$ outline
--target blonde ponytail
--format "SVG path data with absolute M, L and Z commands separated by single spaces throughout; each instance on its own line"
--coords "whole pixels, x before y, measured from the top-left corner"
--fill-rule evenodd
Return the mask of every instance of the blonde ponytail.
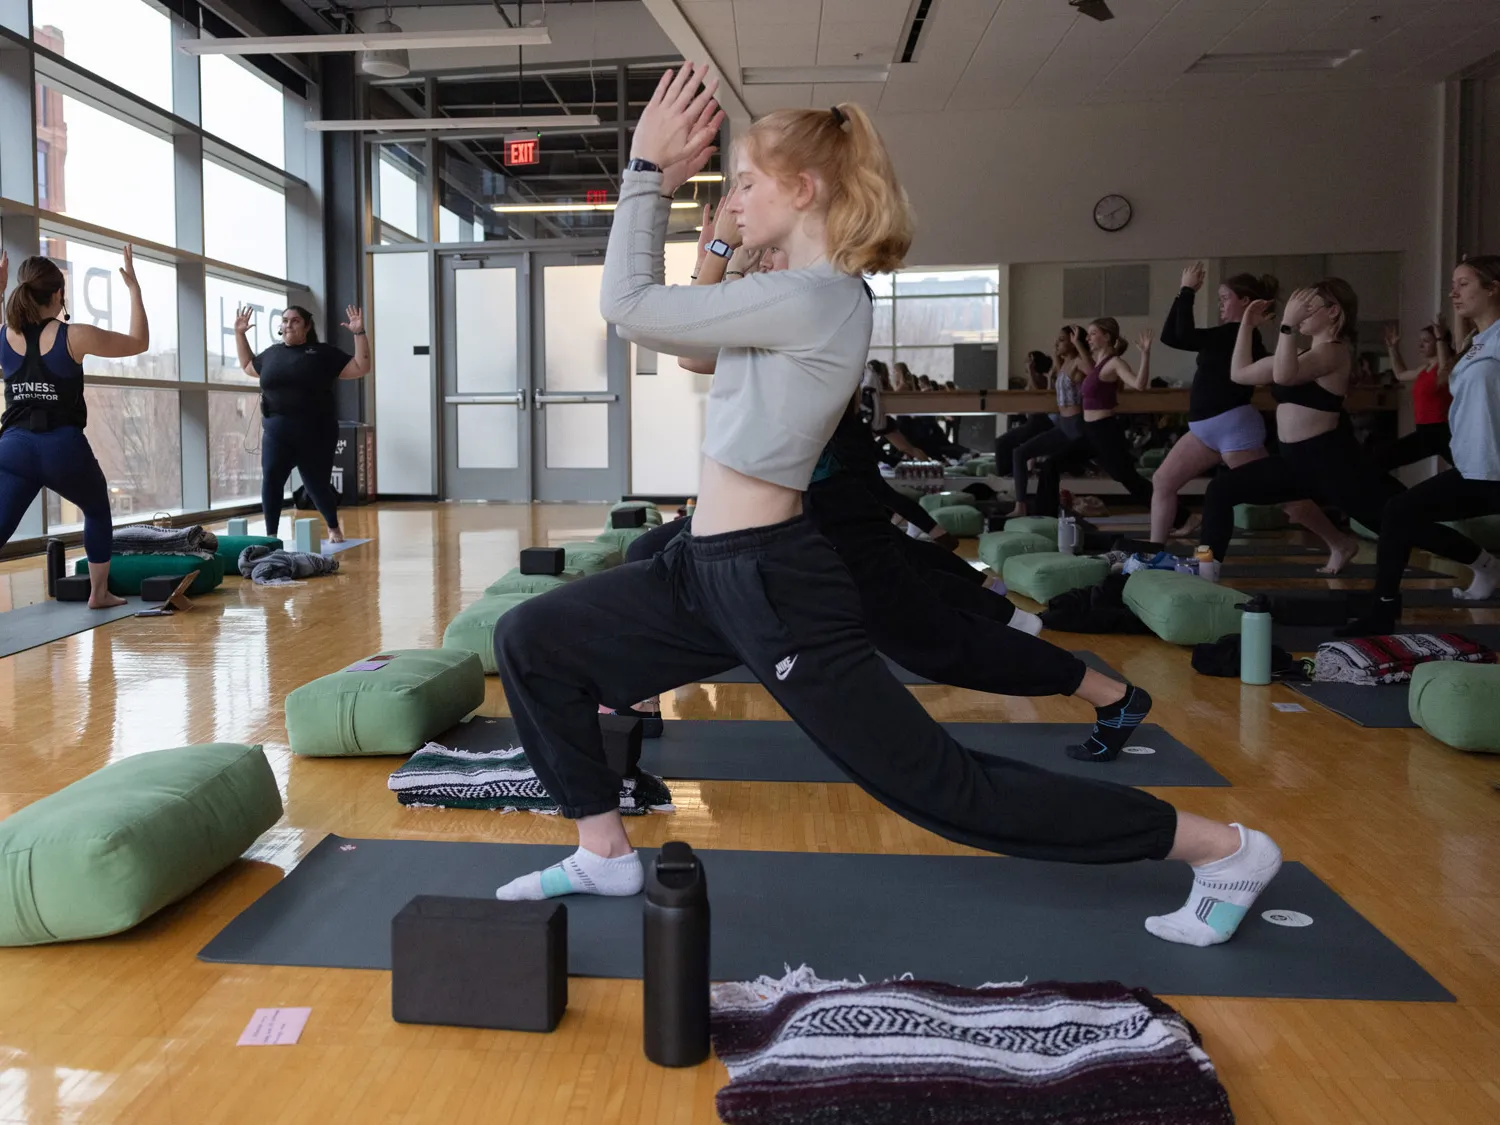
M 908 198 L 897 180 L 890 156 L 872 121 L 858 104 L 843 103 L 828 110 L 780 110 L 762 117 L 753 124 L 743 140 L 751 160 L 764 171 L 786 181 L 805 171 L 816 176 L 827 191 L 827 238 L 830 264 L 849 275 L 890 272 L 902 266 L 913 236 L 914 218 Z

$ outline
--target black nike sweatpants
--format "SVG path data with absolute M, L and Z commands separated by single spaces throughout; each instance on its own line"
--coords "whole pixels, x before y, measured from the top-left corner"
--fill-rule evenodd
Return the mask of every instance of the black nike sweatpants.
M 800 727 L 856 784 L 903 817 L 955 842 L 1016 857 L 1105 864 L 1166 856 L 1172 847 L 1177 819 L 1174 807 L 1139 789 L 1055 774 L 1020 762 L 979 757 L 962 747 L 893 676 L 866 632 L 859 594 L 838 554 L 805 518 L 706 538 L 683 533 L 649 563 L 631 563 L 554 589 L 510 611 L 496 627 L 495 651 L 509 706 L 533 767 L 564 815 L 576 819 L 616 809 L 620 780 L 607 765 L 597 718 L 597 705 L 620 707 L 745 664 Z

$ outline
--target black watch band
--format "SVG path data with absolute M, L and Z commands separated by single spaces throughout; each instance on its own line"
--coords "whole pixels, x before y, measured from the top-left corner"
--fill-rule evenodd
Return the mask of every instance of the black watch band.
M 1295 327 L 1292 324 L 1282 323 L 1279 330 L 1281 335 L 1294 335 L 1296 331 Z
M 649 161 L 639 158 L 632 158 L 627 165 L 627 170 L 641 172 L 652 172 L 659 173 L 662 171 L 661 167 Z

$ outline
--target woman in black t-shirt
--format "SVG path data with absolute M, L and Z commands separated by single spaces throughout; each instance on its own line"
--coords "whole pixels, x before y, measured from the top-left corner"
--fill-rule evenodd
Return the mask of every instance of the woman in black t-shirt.
M 300 472 L 305 488 L 326 523 L 330 542 L 343 542 L 331 478 L 338 433 L 334 386 L 339 379 L 360 379 L 371 371 L 371 357 L 361 308 L 347 305 L 345 326 L 356 338 L 353 358 L 333 345 L 320 342 L 309 311 L 299 306 L 288 306 L 281 315 L 281 342 L 254 356 L 247 337 L 252 311 L 247 305 L 237 309 L 235 330 L 238 358 L 245 374 L 260 381 L 262 416 L 262 502 L 267 535 L 276 538 L 285 486 L 294 466 Z

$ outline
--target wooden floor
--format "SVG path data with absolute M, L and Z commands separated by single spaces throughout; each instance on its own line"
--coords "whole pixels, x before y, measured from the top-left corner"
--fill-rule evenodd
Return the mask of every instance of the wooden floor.
M 684 1123 L 716 1121 L 712 1098 L 726 1077 L 716 1060 L 689 1071 L 659 1070 L 641 1056 L 639 982 L 578 979 L 570 983 L 570 1008 L 558 1032 L 548 1036 L 395 1025 L 386 973 L 204 964 L 195 952 L 329 831 L 354 836 L 570 843 L 570 825 L 550 818 L 400 808 L 384 786 L 390 760 L 293 760 L 286 748 L 281 702 L 292 688 L 379 649 L 438 645 L 444 624 L 514 562 L 521 547 L 596 533 L 604 508 L 392 505 L 348 511 L 346 531 L 375 541 L 342 554 L 339 574 L 285 589 L 232 580 L 184 617 L 123 621 L 0 661 L 0 816 L 132 753 L 215 740 L 264 743 L 283 790 L 287 815 L 244 860 L 188 899 L 125 936 L 83 944 L 0 951 L 0 1122 L 259 1123 Z M 1458 1004 L 1171 998 L 1202 1031 L 1242 1123 L 1450 1123 L 1500 1122 L 1500 792 L 1500 760 L 1456 753 L 1416 730 L 1364 730 L 1319 709 L 1280 714 L 1269 704 L 1292 693 L 1192 674 L 1186 652 L 1148 637 L 1097 637 L 1082 641 L 1155 695 L 1154 720 L 1191 742 L 1234 786 L 1169 791 L 1184 809 L 1263 827 L 1448 986 Z M 898 819 L 848 784 L 674 783 L 677 815 L 632 822 L 634 840 L 652 846 L 673 835 L 705 847 L 940 854 L 963 851 Z M 1067 699 L 1004 699 L 940 687 L 912 689 L 945 720 L 1083 721 L 1087 709 Z M 698 687 L 665 701 L 669 717 L 784 718 L 759 685 Z M 234 1043 L 256 1007 L 311 1006 L 312 1016 L 297 1047 L 240 1049 Z M 41 600 L 43 574 L 36 559 L 0 564 L 0 610 Z M 506 713 L 499 685 L 491 680 L 485 713 Z M 1434 620 L 1484 620 L 1470 611 L 1433 611 Z

